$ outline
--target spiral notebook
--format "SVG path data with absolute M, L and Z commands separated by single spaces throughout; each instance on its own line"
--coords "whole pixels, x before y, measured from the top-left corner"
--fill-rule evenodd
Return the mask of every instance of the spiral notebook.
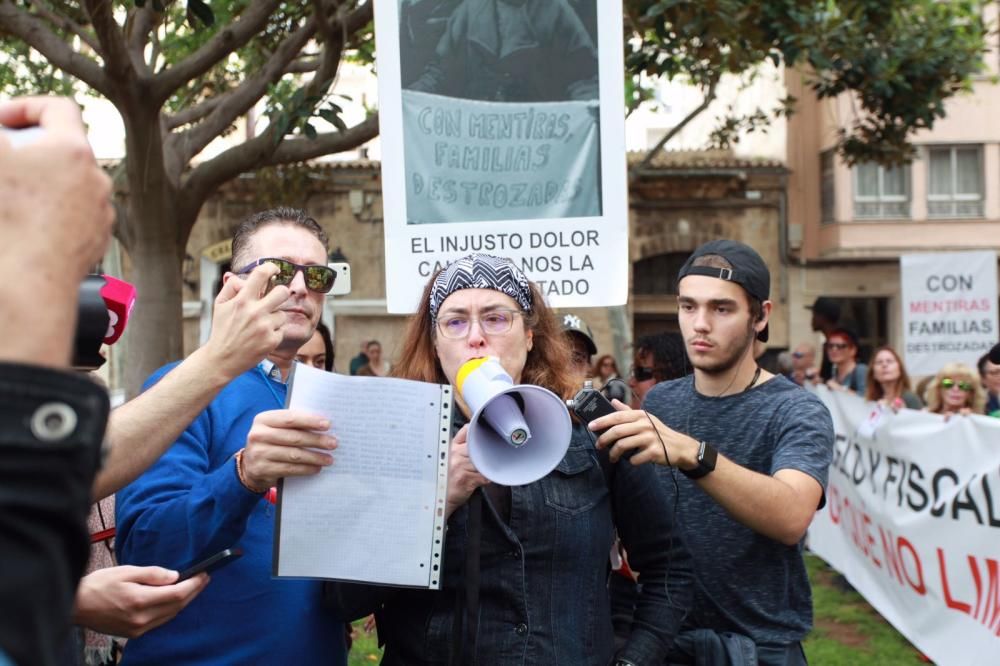
M 285 478 L 279 485 L 272 572 L 275 577 L 314 578 L 439 589 L 444 528 L 453 390 L 449 386 L 391 378 L 344 376 L 297 363 L 291 377 L 286 407 L 324 415 L 332 424 L 329 432 L 338 438 L 338 448 L 333 451 L 334 463 L 315 476 Z

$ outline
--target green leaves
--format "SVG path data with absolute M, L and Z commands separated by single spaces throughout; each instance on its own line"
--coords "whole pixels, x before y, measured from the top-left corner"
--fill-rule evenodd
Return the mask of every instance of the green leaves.
M 626 69 L 633 81 L 627 89 L 627 103 L 633 102 L 640 76 L 685 79 L 707 90 L 725 74 L 745 75 L 764 62 L 796 68 L 808 73 L 808 85 L 820 99 L 850 93 L 859 104 L 859 118 L 841 130 L 840 153 L 848 163 L 873 160 L 888 165 L 906 162 L 914 153 L 907 140 L 912 130 L 931 127 L 944 113 L 944 101 L 969 87 L 969 79 L 982 69 L 986 30 L 982 20 L 982 3 L 972 0 L 824 0 L 704 0 L 625 0 L 631 38 L 626 49 Z M 712 138 L 723 144 L 739 130 L 751 131 L 766 126 L 767 122 L 755 113 L 741 118 L 727 118 Z M 785 104 L 777 113 L 789 113 Z

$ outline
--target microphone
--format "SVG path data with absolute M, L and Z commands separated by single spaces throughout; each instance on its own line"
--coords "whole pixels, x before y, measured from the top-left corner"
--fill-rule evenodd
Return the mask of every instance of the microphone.
M 103 340 L 104 344 L 111 345 L 117 342 L 122 335 L 126 327 L 128 319 L 135 304 L 137 294 L 134 285 L 108 275 L 101 275 L 106 282 L 99 292 L 107 307 L 109 322 L 107 330 Z
M 119 340 L 124 330 L 136 299 L 136 288 L 129 283 L 107 275 L 87 275 L 79 287 L 79 304 L 73 363 L 74 368 L 85 370 L 93 370 L 102 366 L 105 360 L 100 351 L 102 344 L 113 344 Z
M 1000 342 L 991 349 L 988 355 L 988 360 L 992 363 L 996 365 L 1000 365 Z

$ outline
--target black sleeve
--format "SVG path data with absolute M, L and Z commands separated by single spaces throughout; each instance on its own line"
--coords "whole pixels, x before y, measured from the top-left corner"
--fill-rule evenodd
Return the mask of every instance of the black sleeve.
M 626 551 L 630 568 L 637 573 L 641 591 L 637 599 L 629 639 L 616 655 L 635 664 L 658 664 L 663 662 L 693 601 L 693 574 L 692 559 L 674 523 L 677 518 L 674 501 L 668 475 L 663 475 L 651 464 L 635 466 L 623 458 L 615 466 L 612 484 L 616 528 Z
M 0 562 L 0 650 L 17 664 L 55 664 L 68 635 L 75 592 L 90 550 L 86 519 L 91 501 L 91 488 L 98 466 L 109 407 L 106 391 L 87 378 L 51 369 L 0 363 Z

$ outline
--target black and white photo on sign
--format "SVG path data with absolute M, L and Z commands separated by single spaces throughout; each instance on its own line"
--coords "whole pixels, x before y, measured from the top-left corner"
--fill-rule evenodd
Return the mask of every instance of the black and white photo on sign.
M 596 13 L 595 0 L 414 0 L 399 0 L 399 61 L 402 104 L 407 224 L 418 224 L 596 216 L 601 214 L 599 88 Z

